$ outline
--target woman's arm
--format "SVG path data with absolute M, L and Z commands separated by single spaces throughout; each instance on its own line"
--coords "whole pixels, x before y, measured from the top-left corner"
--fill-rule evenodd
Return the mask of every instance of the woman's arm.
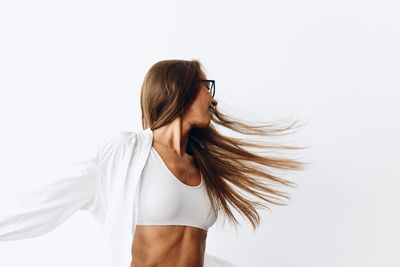
M 5 241 L 29 238 L 41 235 L 50 232 L 70 217 L 77 211 L 81 209 L 93 212 L 97 208 L 98 198 L 97 182 L 98 178 L 97 151 L 97 143 L 92 143 L 87 156 L 80 156 L 81 160 L 75 160 L 75 164 L 71 164 L 65 170 L 55 174 L 59 177 L 52 182 L 22 193 L 13 193 L 0 196 L 0 241 Z

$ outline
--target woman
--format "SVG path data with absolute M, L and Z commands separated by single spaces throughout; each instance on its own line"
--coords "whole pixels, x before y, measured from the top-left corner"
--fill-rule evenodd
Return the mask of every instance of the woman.
M 289 186 L 296 185 L 265 170 L 263 166 L 279 169 L 300 170 L 305 163 L 290 159 L 265 156 L 245 148 L 284 149 L 297 149 L 298 147 L 270 145 L 229 137 L 218 132 L 212 122 L 240 133 L 261 136 L 287 132 L 290 128 L 279 128 L 271 124 L 262 126 L 246 124 L 230 118 L 217 110 L 217 102 L 214 98 L 215 82 L 207 79 L 200 62 L 196 60 L 163 60 L 153 65 L 146 74 L 141 91 L 142 131 L 118 131 L 92 144 L 89 155 L 80 160 L 57 180 L 51 184 L 23 194 L 8 196 L 7 205 L 0 210 L 0 241 L 13 240 L 32 237 L 50 232 L 78 210 L 89 210 L 104 227 L 106 235 L 102 264 L 109 267 L 183 266 L 188 267 L 227 267 L 236 265 L 205 252 L 207 231 L 215 222 L 218 216 L 224 215 L 237 226 L 238 222 L 232 212 L 232 207 L 249 220 L 255 230 L 260 221 L 256 207 L 270 208 L 266 204 L 247 197 L 244 193 L 270 203 L 281 205 L 280 198 L 288 198 L 285 193 L 272 188 L 267 182 Z

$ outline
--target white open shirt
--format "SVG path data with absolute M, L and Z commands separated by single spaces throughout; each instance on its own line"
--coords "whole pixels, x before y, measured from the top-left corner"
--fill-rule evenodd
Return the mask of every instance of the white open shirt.
M 152 146 L 153 134 L 152 129 L 148 128 L 137 132 L 131 131 L 117 131 L 92 143 L 87 155 L 73 165 L 56 180 L 34 191 L 7 196 L 7 201 L 0 203 L 0 241 L 8 241 L 34 237 L 50 232 L 79 210 L 90 211 L 98 222 L 103 226 L 107 240 L 103 245 L 104 251 L 101 255 L 101 267 L 129 267 L 132 260 L 132 243 L 135 232 L 137 218 L 138 196 L 137 192 L 142 172 Z M 204 258 L 204 267 L 236 267 L 232 263 L 212 255 L 205 253 Z

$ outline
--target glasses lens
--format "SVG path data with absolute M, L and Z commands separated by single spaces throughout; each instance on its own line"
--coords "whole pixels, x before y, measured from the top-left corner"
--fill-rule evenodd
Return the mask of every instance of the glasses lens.
M 208 89 L 212 97 L 214 97 L 215 91 L 215 83 L 211 81 L 203 81 L 206 86 Z
M 213 98 L 215 94 L 215 83 L 214 82 L 210 82 L 210 89 L 211 87 L 210 92 L 211 94 Z

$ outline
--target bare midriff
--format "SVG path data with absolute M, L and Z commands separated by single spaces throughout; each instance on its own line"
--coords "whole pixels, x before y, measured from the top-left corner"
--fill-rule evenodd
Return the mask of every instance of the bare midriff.
M 131 267 L 203 267 L 205 249 L 206 245 L 207 231 L 196 227 L 175 225 L 136 225 L 135 234 L 132 245 L 132 258 Z

